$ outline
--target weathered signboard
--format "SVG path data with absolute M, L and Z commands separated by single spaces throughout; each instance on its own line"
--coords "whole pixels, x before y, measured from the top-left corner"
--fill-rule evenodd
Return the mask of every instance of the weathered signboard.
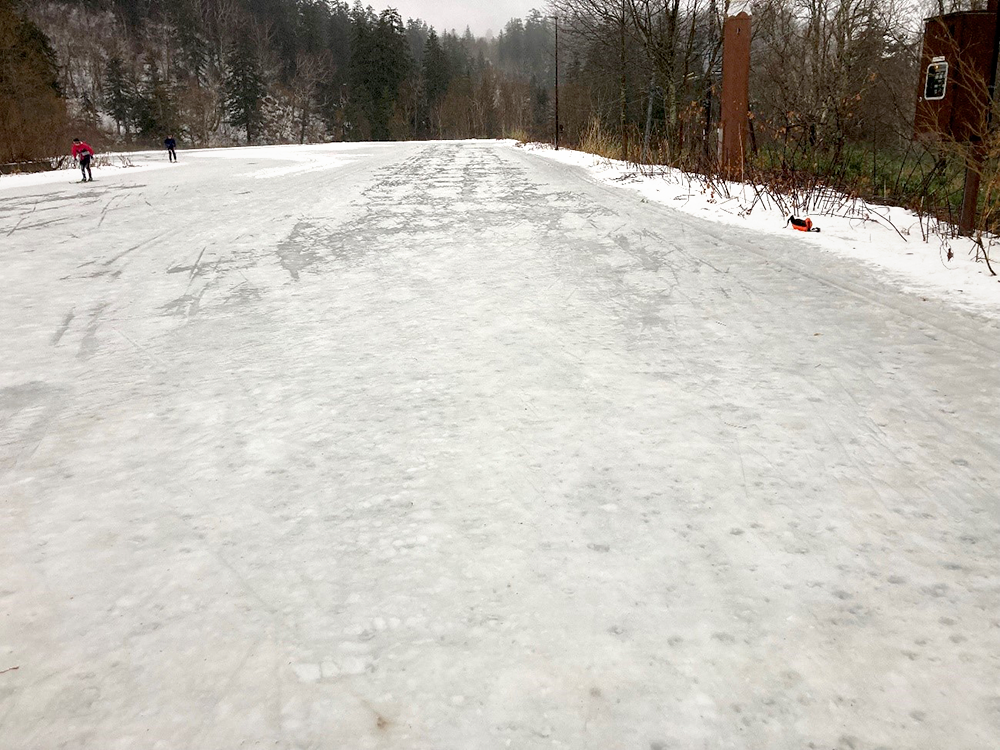
M 994 33 L 996 16 L 991 10 L 947 14 L 926 20 L 921 70 L 914 132 L 919 136 L 936 136 L 963 142 L 978 141 L 986 131 L 989 106 L 990 66 L 993 60 Z
M 947 91 L 947 84 L 949 65 L 944 57 L 937 57 L 928 65 L 926 73 L 923 97 L 925 101 L 936 101 L 944 99 Z

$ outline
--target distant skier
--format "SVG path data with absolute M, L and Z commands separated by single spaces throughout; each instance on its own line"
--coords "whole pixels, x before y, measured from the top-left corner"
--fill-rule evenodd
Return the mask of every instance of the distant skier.
M 80 167 L 82 172 L 83 182 L 89 181 L 93 181 L 91 166 L 91 161 L 95 152 L 87 143 L 75 137 L 73 141 L 72 154 L 73 158 L 78 161 Z
M 176 149 L 176 141 L 173 136 L 169 136 L 164 140 L 164 145 L 168 153 L 168 158 L 170 162 L 177 162 Z

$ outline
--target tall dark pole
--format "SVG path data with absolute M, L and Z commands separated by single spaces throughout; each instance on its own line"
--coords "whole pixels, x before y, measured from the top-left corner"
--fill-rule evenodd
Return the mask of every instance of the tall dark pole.
M 559 151 L 559 16 L 553 16 L 555 23 L 555 150 Z

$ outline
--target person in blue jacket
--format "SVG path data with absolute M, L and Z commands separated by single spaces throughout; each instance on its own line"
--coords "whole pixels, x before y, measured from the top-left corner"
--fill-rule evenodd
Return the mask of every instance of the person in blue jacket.
M 173 136 L 169 136 L 164 140 L 164 145 L 168 153 L 169 162 L 177 162 L 176 149 L 176 141 Z

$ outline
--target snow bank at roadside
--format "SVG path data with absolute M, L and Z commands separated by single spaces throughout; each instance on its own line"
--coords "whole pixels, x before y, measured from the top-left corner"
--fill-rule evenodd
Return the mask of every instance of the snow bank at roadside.
M 865 204 L 862 212 L 871 216 L 869 220 L 836 216 L 810 215 L 822 232 L 805 234 L 785 227 L 788 216 L 777 208 L 757 205 L 748 213 L 745 209 L 753 204 L 752 187 L 731 183 L 728 198 L 708 191 L 699 183 L 678 170 L 668 169 L 654 176 L 644 176 L 632 165 L 582 152 L 563 149 L 556 151 L 546 144 L 526 144 L 520 147 L 535 154 L 569 165 L 582 167 L 597 181 L 636 190 L 646 200 L 662 204 L 683 212 L 723 224 L 745 227 L 800 242 L 804 249 L 811 247 L 859 260 L 871 266 L 874 272 L 890 278 L 903 288 L 918 294 L 945 298 L 969 309 L 1000 318 L 1000 279 L 990 275 L 985 263 L 975 261 L 975 247 L 969 239 L 950 240 L 947 247 L 934 237 L 924 241 L 918 217 L 906 209 Z M 954 256 L 948 259 L 949 246 Z

